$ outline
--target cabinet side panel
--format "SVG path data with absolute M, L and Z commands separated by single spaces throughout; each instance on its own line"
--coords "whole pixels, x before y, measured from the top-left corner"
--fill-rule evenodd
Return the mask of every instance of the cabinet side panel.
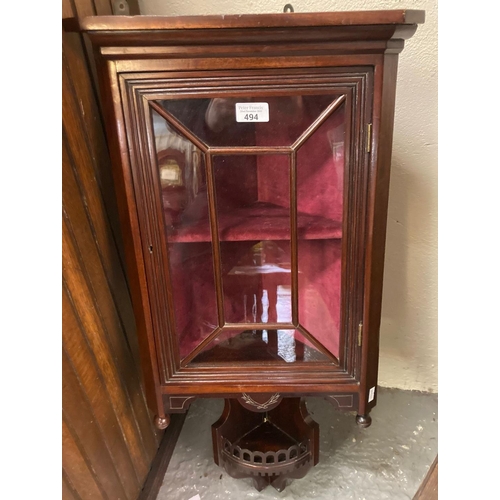
M 158 416 L 163 416 L 163 404 L 158 389 L 160 383 L 154 336 L 153 337 L 150 309 L 150 303 L 146 279 L 135 195 L 131 176 L 128 149 L 120 90 L 114 63 L 104 61 L 97 56 L 97 60 L 100 83 L 106 105 L 103 110 L 117 196 L 122 230 L 125 243 L 125 256 L 132 298 L 136 319 L 142 368 L 143 372 L 147 397 L 150 408 L 156 412 Z
M 377 384 L 379 357 L 379 344 L 385 248 L 390 173 L 395 105 L 395 100 L 398 54 L 386 54 L 383 65 L 377 65 L 375 69 L 372 152 L 368 198 L 368 230 L 366 259 L 365 312 L 363 324 L 362 365 L 359 414 L 364 415 L 377 403 Z

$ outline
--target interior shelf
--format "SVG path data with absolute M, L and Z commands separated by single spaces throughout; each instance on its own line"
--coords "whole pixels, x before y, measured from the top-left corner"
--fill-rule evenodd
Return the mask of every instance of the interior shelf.
M 250 206 L 236 209 L 218 214 L 219 234 L 220 241 L 255 241 L 270 240 L 277 241 L 290 239 L 290 209 L 269 203 L 257 202 Z M 342 235 L 341 222 L 332 220 L 321 216 L 298 212 L 297 218 L 299 239 L 313 240 L 322 239 L 340 239 Z M 207 242 L 211 240 L 210 225 L 207 217 L 191 222 L 184 221 L 183 225 L 168 231 L 169 242 Z

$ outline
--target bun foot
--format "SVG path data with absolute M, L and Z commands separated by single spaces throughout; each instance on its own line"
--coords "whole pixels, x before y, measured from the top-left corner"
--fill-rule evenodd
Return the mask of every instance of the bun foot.
M 356 418 L 356 422 L 360 427 L 365 428 L 369 427 L 370 426 L 372 422 L 372 418 L 368 415 L 357 415 Z
M 161 430 L 167 428 L 170 423 L 170 415 L 166 415 L 161 417 L 160 416 L 156 416 L 154 421 L 157 428 Z

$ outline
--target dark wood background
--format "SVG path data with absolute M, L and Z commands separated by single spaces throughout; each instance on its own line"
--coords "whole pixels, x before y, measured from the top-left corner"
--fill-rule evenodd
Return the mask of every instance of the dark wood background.
M 63 319 L 62 386 L 63 407 L 62 424 L 63 500 L 109 499 L 137 500 L 160 443 L 161 433 L 154 428 L 152 415 L 147 408 L 141 376 L 134 318 L 124 267 L 122 242 L 119 227 L 107 146 L 104 134 L 90 46 L 79 33 L 63 33 L 62 72 L 63 218 L 62 222 L 63 258 Z M 111 0 L 63 0 L 62 17 L 112 14 Z M 139 14 L 137 1 L 129 1 L 132 14 Z

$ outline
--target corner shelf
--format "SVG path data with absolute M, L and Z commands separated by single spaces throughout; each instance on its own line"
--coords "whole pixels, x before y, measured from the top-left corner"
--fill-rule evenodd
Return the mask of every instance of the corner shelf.
M 269 484 L 279 491 L 284 489 L 288 479 L 304 477 L 308 470 L 317 464 L 319 456 L 319 426 L 308 414 L 304 401 L 299 398 L 282 398 L 275 394 L 277 400 L 274 404 L 269 401 L 261 405 L 263 410 L 249 409 L 243 401 L 245 397 L 238 399 L 226 399 L 224 411 L 220 418 L 212 427 L 215 460 L 232 478 L 251 478 L 256 489 L 260 491 Z
M 290 209 L 269 203 L 257 202 L 248 207 L 234 209 L 229 212 L 218 213 L 219 237 L 221 241 L 256 241 L 269 240 L 278 241 L 290 239 Z M 311 240 L 332 239 L 342 239 L 342 229 L 341 222 L 332 220 L 321 216 L 299 212 L 297 216 L 298 234 L 299 239 Z M 168 228 L 168 239 L 170 243 L 183 243 L 206 242 L 211 241 L 210 224 L 207 216 L 191 222 L 186 221 L 183 226 L 175 228 Z

